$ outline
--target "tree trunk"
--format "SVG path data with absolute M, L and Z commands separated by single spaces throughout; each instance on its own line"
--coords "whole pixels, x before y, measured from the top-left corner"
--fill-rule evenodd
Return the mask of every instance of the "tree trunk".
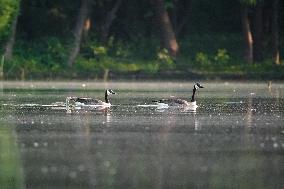
M 253 41 L 250 27 L 250 23 L 248 15 L 248 7 L 244 5 L 242 5 L 241 10 L 241 20 L 243 33 L 244 39 L 244 58 L 247 63 L 252 63 L 253 61 Z
M 176 31 L 177 31 L 178 23 L 178 0 L 173 0 L 173 6 L 172 10 L 169 11 L 169 15 L 173 28 L 173 29 L 175 33 L 176 34 L 177 34 Z
M 273 0 L 272 3 L 272 18 L 271 16 L 272 21 L 271 25 L 272 39 L 272 51 L 273 62 L 276 64 L 280 64 L 279 44 L 279 37 L 278 14 L 278 0 Z
M 74 32 L 74 43 L 72 49 L 70 50 L 70 54 L 68 60 L 68 65 L 71 66 L 73 65 L 76 58 L 80 50 L 80 47 L 82 38 L 82 34 L 84 30 L 85 23 L 88 16 L 91 2 L 91 0 L 81 0 L 81 4 L 78 15 Z
M 184 10 L 185 8 L 184 14 L 182 18 L 179 22 L 175 31 L 176 31 L 176 36 L 180 36 L 179 35 L 183 29 L 187 22 L 190 16 L 191 12 L 191 0 L 187 0 L 185 1 Z
M 91 27 L 91 19 L 89 18 L 88 17 L 85 21 L 83 31 L 83 38 L 86 39 L 88 38 L 90 29 Z
M 154 7 L 158 23 L 159 27 L 160 27 L 161 37 L 162 46 L 167 49 L 169 53 L 172 57 L 176 57 L 179 49 L 178 45 L 173 28 L 171 22 L 169 18 L 168 12 L 166 10 L 164 0 L 152 0 Z
M 253 40 L 253 46 L 254 44 L 253 52 L 254 60 L 255 62 L 259 62 L 263 61 L 263 4 L 260 2 L 258 2 L 255 8 L 254 19 L 254 23 Z
M 5 48 L 5 52 L 4 55 L 6 60 L 8 60 L 12 59 L 13 55 L 13 49 L 15 41 L 16 34 L 17 24 L 18 19 L 18 15 L 16 15 L 12 23 L 11 28 L 11 34 L 9 38 Z
M 108 12 L 105 20 L 101 28 L 101 42 L 103 43 L 107 43 L 109 34 L 109 31 L 114 19 L 116 18 L 116 14 L 122 2 L 122 0 L 116 0 L 116 1 L 112 9 Z

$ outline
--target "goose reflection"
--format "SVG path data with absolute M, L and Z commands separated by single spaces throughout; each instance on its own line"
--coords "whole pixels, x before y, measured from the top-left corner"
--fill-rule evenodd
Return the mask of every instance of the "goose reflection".
M 105 118 L 105 124 L 109 127 L 111 125 L 112 121 L 112 117 L 111 112 L 109 108 L 107 108 L 103 110 Z
M 160 106 L 159 104 L 157 107 L 156 105 L 156 111 L 159 112 L 172 111 L 187 112 L 196 113 L 197 106 L 187 106 L 175 107 L 171 107 L 164 105 Z
M 194 123 L 194 130 L 196 131 L 200 131 L 202 129 L 201 125 L 198 120 L 196 114 L 196 112 L 192 112 Z
M 189 116 L 191 121 L 190 120 L 189 125 L 194 127 L 194 131 L 200 131 L 202 128 L 197 115 L 196 108 L 184 107 L 174 107 L 176 108 L 170 107 L 172 108 L 156 108 L 155 110 L 162 113 L 169 112 L 169 115 L 171 115 L 171 113 L 175 113 L 179 112 L 183 114 L 185 114 Z

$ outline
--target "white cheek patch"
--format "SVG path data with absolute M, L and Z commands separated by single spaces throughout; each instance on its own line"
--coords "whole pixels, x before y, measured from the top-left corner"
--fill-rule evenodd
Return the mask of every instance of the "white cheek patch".
M 107 95 L 108 95 L 112 94 L 108 89 L 107 91 Z
M 195 84 L 194 87 L 196 89 L 200 88 L 198 86 L 198 85 Z

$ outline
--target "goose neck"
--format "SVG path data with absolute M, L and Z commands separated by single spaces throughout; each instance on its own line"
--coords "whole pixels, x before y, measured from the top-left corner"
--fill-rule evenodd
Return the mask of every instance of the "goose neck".
M 109 103 L 108 94 L 106 90 L 105 92 L 105 102 L 108 103 Z
M 193 88 L 193 94 L 192 92 L 191 102 L 194 102 L 195 100 L 195 96 L 196 90 L 197 89 Z

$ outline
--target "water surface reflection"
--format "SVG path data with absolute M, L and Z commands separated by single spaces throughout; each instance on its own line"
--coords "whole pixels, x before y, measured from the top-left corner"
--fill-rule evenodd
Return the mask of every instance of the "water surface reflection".
M 284 89 L 282 85 L 269 91 L 265 86 L 256 88 L 245 85 L 241 85 L 237 88 L 231 86 L 221 91 L 219 85 L 212 84 L 205 88 L 197 98 L 199 107 L 195 112 L 184 109 L 168 108 L 161 111 L 155 107 L 139 107 L 138 104 L 147 104 L 157 97 L 167 97 L 173 94 L 186 98 L 188 91 L 172 89 L 172 91 L 121 91 L 111 102 L 116 105 L 103 111 L 90 111 L 67 114 L 63 111 L 34 107 L 25 108 L 1 106 L 1 121 L 14 131 L 17 137 L 16 142 L 20 152 L 20 157 L 24 175 L 24 188 L 164 188 L 283 188 L 284 140 Z M 60 100 L 72 93 L 95 96 L 102 91 L 67 91 L 55 92 L 51 90 L 46 92 L 34 91 L 14 92 L 4 90 L 1 99 L 2 103 L 18 104 L 30 102 L 47 104 Z

